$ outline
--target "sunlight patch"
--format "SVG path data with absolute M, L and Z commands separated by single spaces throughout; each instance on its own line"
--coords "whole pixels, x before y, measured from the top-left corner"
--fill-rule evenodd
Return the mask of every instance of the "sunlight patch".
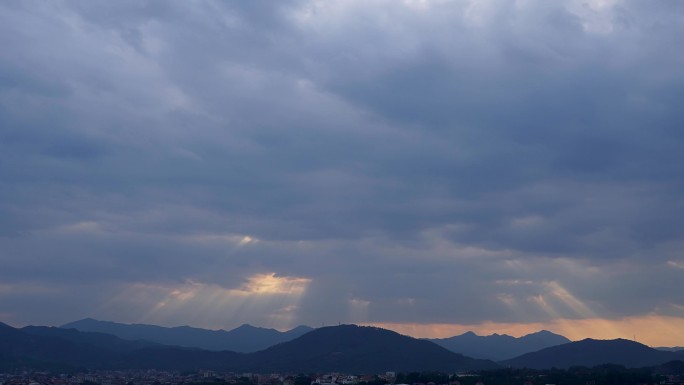
M 259 242 L 257 238 L 249 235 L 231 234 L 203 234 L 199 235 L 193 235 L 184 238 L 191 242 L 205 244 L 218 244 L 225 243 L 240 247 L 252 244 Z
M 174 319 L 181 319 L 190 324 L 216 328 L 227 327 L 227 324 L 250 322 L 275 327 L 288 327 L 297 317 L 299 301 L 312 279 L 296 277 L 278 276 L 274 273 L 252 275 L 247 278 L 245 284 L 237 288 L 227 288 L 220 285 L 189 280 L 180 285 L 154 285 L 137 283 L 130 285 L 107 305 L 107 307 L 130 307 L 132 302 L 137 303 L 142 312 L 136 322 L 142 323 L 167 324 Z
M 61 233 L 74 234 L 96 234 L 103 233 L 103 229 L 99 223 L 94 221 L 82 221 L 75 223 L 61 226 L 57 228 L 57 231 Z
M 556 281 L 551 281 L 547 283 L 547 287 L 556 298 L 560 299 L 563 303 L 574 311 L 578 315 L 584 318 L 592 318 L 596 317 L 595 312 L 590 309 L 585 303 L 577 298 L 573 295 Z
M 311 281 L 311 279 L 305 278 L 281 276 L 277 276 L 274 272 L 267 274 L 260 274 L 254 275 L 248 278 L 248 282 L 239 289 L 233 291 L 249 294 L 276 294 L 297 295 L 301 295 L 305 290 Z
M 613 32 L 615 27 L 614 22 L 615 19 L 612 11 L 618 0 L 576 0 L 569 3 L 567 7 L 568 11 L 579 18 L 583 29 L 586 33 L 603 34 L 607 34 Z
M 499 301 L 506 305 L 506 306 L 511 307 L 515 306 L 517 304 L 515 299 L 511 294 L 505 293 L 501 293 L 496 296 L 496 297 Z

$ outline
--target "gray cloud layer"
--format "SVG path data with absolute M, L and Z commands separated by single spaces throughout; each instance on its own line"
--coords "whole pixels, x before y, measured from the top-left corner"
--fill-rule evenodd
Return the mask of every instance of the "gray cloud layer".
M 4 2 L 0 4 L 0 209 L 0 317 L 14 323 L 60 323 L 89 315 L 118 320 L 229 327 L 244 322 L 275 326 L 345 322 L 534 322 L 558 318 L 619 317 L 649 314 L 684 316 L 683 257 L 684 160 L 681 155 L 684 121 L 684 51 L 678 49 L 684 33 L 682 1 L 567 1 L 376 1 L 187 2 L 129 1 Z M 275 273 L 276 288 L 253 289 L 250 278 Z M 574 307 L 564 292 L 584 306 Z

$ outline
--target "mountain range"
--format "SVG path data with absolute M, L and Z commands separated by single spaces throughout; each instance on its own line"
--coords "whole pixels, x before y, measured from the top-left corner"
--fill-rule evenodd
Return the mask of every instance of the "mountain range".
M 463 354 L 468 356 L 499 361 L 513 358 L 523 354 L 532 352 L 549 347 L 564 344 L 572 341 L 563 336 L 544 330 L 538 332 L 526 335 L 518 338 L 503 334 L 494 334 L 487 336 L 479 336 L 472 332 L 467 332 L 461 335 L 448 338 L 434 339 L 429 340 L 445 348 L 457 353 Z
M 380 328 L 351 325 L 344 325 L 315 329 L 293 339 L 256 352 L 244 353 L 165 345 L 149 340 L 126 340 L 110 334 L 44 326 L 29 326 L 19 329 L 0 323 L 0 372 L 28 368 L 66 371 L 80 369 L 153 369 L 183 371 L 201 369 L 240 372 L 329 372 L 366 373 L 423 371 L 458 372 L 472 370 L 485 370 L 507 367 L 539 369 L 566 368 L 573 366 L 593 367 L 608 364 L 630 367 L 660 366 L 662 371 L 671 371 L 684 366 L 684 351 L 664 351 L 654 349 L 634 341 L 621 339 L 609 340 L 586 339 L 545 348 L 496 363 L 490 360 L 476 359 L 450 351 L 430 341 L 413 338 Z M 515 339 L 527 341 L 559 337 L 547 331 Z M 490 336 L 473 339 L 495 346 L 492 342 L 498 340 Z
M 74 329 L 85 332 L 96 332 L 110 334 L 126 340 L 144 340 L 160 344 L 203 349 L 217 351 L 227 350 L 246 353 L 259 351 L 274 345 L 294 339 L 314 329 L 307 326 L 299 326 L 285 332 L 281 332 L 275 329 L 257 327 L 245 324 L 229 331 L 223 330 L 211 330 L 191 327 L 187 326 L 169 327 L 141 324 L 124 324 L 87 318 L 63 325 L 60 328 L 69 329 Z
M 89 332 L 107 333 L 128 340 L 144 340 L 160 344 L 204 349 L 218 351 L 227 350 L 246 353 L 259 351 L 280 343 L 292 340 L 314 329 L 307 326 L 299 326 L 284 333 L 274 329 L 251 326 L 246 324 L 231 330 L 209 330 L 186 326 L 174 327 L 166 327 L 142 324 L 126 324 L 87 318 L 60 326 L 63 328 Z M 453 352 L 475 358 L 488 359 L 496 361 L 513 358 L 525 353 L 532 352 L 548 347 L 571 342 L 566 337 L 546 331 L 542 331 L 517 338 L 507 335 L 494 334 L 489 336 L 479 336 L 472 332 L 448 338 L 436 339 L 427 339 Z
M 451 352 L 430 342 L 417 339 L 379 328 L 344 325 L 316 329 L 291 341 L 285 342 L 255 353 L 241 353 L 226 351 L 216 351 L 161 345 L 144 341 L 130 341 L 102 333 L 82 332 L 72 329 L 33 326 L 17 329 L 0 323 L 0 363 L 3 369 L 13 369 L 27 367 L 53 369 L 153 369 L 182 371 L 202 369 L 241 372 L 320 372 L 379 373 L 387 371 L 438 371 L 451 372 L 499 368 L 493 361 L 475 359 Z

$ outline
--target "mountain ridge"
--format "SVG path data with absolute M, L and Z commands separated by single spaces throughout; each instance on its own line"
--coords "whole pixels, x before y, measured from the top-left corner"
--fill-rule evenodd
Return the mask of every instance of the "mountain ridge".
M 91 318 L 86 318 L 62 325 L 61 328 L 68 329 L 74 329 L 86 332 L 99 332 L 114 335 L 120 338 L 133 341 L 138 340 L 148 341 L 160 344 L 184 347 L 197 348 L 214 351 L 221 351 L 225 350 L 246 353 L 259 351 L 274 345 L 294 339 L 312 330 L 309 326 L 301 325 L 282 333 L 276 329 L 260 327 L 244 324 L 228 331 L 222 329 L 216 330 L 205 329 L 188 326 L 167 327 L 145 324 L 127 324 L 108 321 L 102 321 Z
M 601 340 L 588 338 L 583 340 L 550 347 L 535 352 L 527 353 L 512 359 L 500 361 L 499 363 L 507 366 L 518 367 L 524 367 L 534 369 L 567 368 L 573 366 L 581 366 L 592 367 L 605 364 L 616 364 L 631 368 L 659 365 L 668 362 L 684 359 L 684 354 L 677 352 L 660 351 L 635 341 L 623 339 Z
M 451 351 L 472 357 L 499 361 L 509 359 L 545 348 L 571 342 L 570 340 L 563 336 L 546 330 L 542 330 L 537 332 L 528 334 L 521 337 L 515 337 L 505 334 L 499 334 L 495 333 L 487 336 L 480 336 L 471 331 L 452 337 L 433 339 L 427 339 Z
M 319 328 L 287 343 L 280 344 L 254 354 L 258 366 L 250 369 L 277 371 L 283 370 L 328 372 L 329 371 L 378 373 L 388 371 L 439 371 L 450 372 L 479 369 L 494 369 L 500 366 L 492 361 L 471 358 L 450 351 L 430 342 L 403 335 L 393 331 L 370 326 L 341 325 Z M 297 366 L 304 362 L 307 366 Z M 317 364 L 313 365 L 314 360 L 318 360 Z
M 621 339 L 609 340 L 586 339 L 550 347 L 496 363 L 489 360 L 476 359 L 452 352 L 428 340 L 417 339 L 388 330 L 369 326 L 344 325 L 319 328 L 293 339 L 254 353 L 241 353 L 229 351 L 212 351 L 195 348 L 162 345 L 142 340 L 130 341 L 109 334 L 43 326 L 13 327 L 0 322 L 0 368 L 4 370 L 28 366 L 69 368 L 110 369 L 215 370 L 242 372 L 327 372 L 378 373 L 388 371 L 430 371 L 453 372 L 496 369 L 503 366 L 535 369 L 566 368 L 573 366 L 594 367 L 604 365 L 621 365 L 628 368 L 662 366 L 666 370 L 681 366 L 684 352 L 660 351 L 634 341 Z M 480 337 L 473 333 L 463 333 L 473 338 Z M 532 335 L 554 334 L 542 331 Z M 251 324 L 242 328 L 252 329 Z
M 477 369 L 494 369 L 500 366 L 492 361 L 475 359 L 451 352 L 433 343 L 406 336 L 384 329 L 351 325 L 341 325 L 318 329 L 294 339 L 255 353 L 240 353 L 228 351 L 213 351 L 183 347 L 158 345 L 143 341 L 128 341 L 112 335 L 51 327 L 30 326 L 20 329 L 0 327 L 0 348 L 3 368 L 15 369 L 30 361 L 39 367 L 58 367 L 94 369 L 112 369 L 213 370 L 243 372 L 305 372 L 316 371 L 378 373 L 390 370 L 403 371 L 423 370 L 458 371 Z

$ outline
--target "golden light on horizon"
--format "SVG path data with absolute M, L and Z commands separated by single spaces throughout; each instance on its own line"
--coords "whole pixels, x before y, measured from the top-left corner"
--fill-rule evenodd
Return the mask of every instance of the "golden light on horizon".
M 489 321 L 477 324 L 458 324 L 436 323 L 429 324 L 407 323 L 367 323 L 366 325 L 381 327 L 418 338 L 443 338 L 462 334 L 468 331 L 472 331 L 479 335 L 506 334 L 517 337 L 543 330 L 547 330 L 564 336 L 574 341 L 587 338 L 602 339 L 613 339 L 620 338 L 633 340 L 651 346 L 684 346 L 684 317 L 679 317 L 652 315 L 644 315 L 611 320 L 598 318 L 576 319 L 559 319 L 549 322 L 519 323 L 501 323 Z

